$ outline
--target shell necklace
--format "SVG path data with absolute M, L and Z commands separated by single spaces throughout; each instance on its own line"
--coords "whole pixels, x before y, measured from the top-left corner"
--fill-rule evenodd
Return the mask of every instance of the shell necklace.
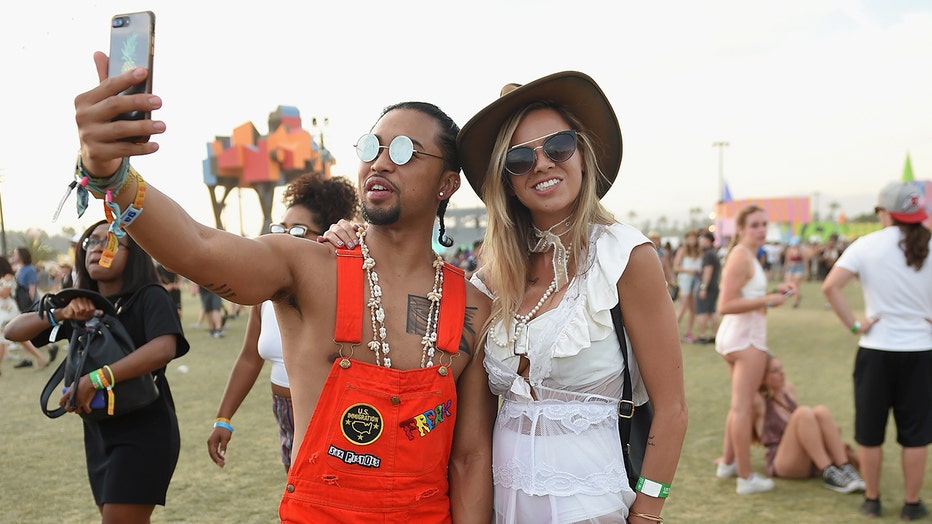
M 368 347 L 374 352 L 377 365 L 391 368 L 390 348 L 387 339 L 387 330 L 385 324 L 385 313 L 382 303 L 382 290 L 379 283 L 379 276 L 375 269 L 376 262 L 370 255 L 368 247 L 365 242 L 366 228 L 362 226 L 357 232 L 363 257 L 363 265 L 369 285 L 370 297 L 368 304 L 370 311 L 373 335 L 373 340 L 369 342 Z M 439 303 L 442 296 L 443 274 L 443 259 L 434 252 L 436 258 L 432 264 L 435 269 L 435 275 L 433 288 L 427 297 L 430 302 L 425 333 L 421 341 L 422 349 L 421 368 L 433 366 L 433 358 L 436 350 L 437 330 L 437 323 L 439 312 Z M 441 365 L 440 375 L 446 375 L 446 368 Z

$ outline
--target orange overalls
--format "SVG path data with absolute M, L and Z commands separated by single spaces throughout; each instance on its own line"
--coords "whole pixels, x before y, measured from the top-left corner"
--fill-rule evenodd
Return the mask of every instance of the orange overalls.
M 288 474 L 288 482 L 278 512 L 282 522 L 361 524 L 384 523 L 451 523 L 447 472 L 457 411 L 456 389 L 453 374 L 439 365 L 422 369 L 396 370 L 345 358 L 333 364 L 299 450 Z M 339 344 L 360 344 L 364 301 L 364 283 L 361 254 L 358 247 L 354 250 L 338 250 L 338 278 L 337 315 L 333 341 Z M 456 354 L 461 339 L 465 312 L 465 280 L 461 270 L 445 263 L 437 332 L 437 347 L 450 354 Z

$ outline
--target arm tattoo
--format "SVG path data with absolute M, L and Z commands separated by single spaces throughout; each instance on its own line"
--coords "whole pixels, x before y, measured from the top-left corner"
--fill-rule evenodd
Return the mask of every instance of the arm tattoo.
M 420 336 L 426 335 L 427 318 L 430 307 L 430 301 L 425 297 L 414 295 L 408 295 L 408 310 L 407 317 L 406 332 Z M 460 342 L 459 350 L 467 354 L 471 354 L 471 348 L 468 342 L 468 335 L 474 336 L 475 330 L 472 324 L 472 320 L 476 311 L 476 307 L 467 307 L 465 313 L 463 335 Z
M 225 299 L 232 300 L 232 298 L 236 296 L 236 293 L 226 284 L 215 284 L 211 283 L 204 286 L 206 288 L 210 291 Z

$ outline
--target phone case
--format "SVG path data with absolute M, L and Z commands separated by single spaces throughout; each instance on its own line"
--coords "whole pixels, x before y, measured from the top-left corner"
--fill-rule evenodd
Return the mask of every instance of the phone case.
M 145 80 L 123 91 L 120 95 L 147 93 L 152 93 L 154 37 L 155 15 L 150 11 L 115 15 L 111 21 L 111 32 L 108 76 L 115 76 L 138 67 L 147 67 L 149 74 Z M 142 111 L 132 111 L 118 115 L 117 120 L 138 120 L 150 118 L 150 113 Z

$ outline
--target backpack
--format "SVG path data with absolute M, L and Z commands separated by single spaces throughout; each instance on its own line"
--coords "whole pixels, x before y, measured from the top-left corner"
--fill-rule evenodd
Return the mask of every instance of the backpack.
M 64 384 L 63 394 L 75 386 L 78 380 L 85 374 L 121 359 L 136 349 L 131 338 L 118 318 L 119 313 L 129 308 L 141 292 L 147 287 L 160 284 L 149 284 L 139 289 L 117 309 L 112 303 L 100 294 L 90 290 L 70 288 L 53 295 L 45 295 L 41 300 L 39 314 L 46 319 L 52 308 L 65 307 L 73 298 L 82 297 L 91 299 L 102 313 L 85 321 L 71 320 L 73 331 L 66 357 L 52 375 L 40 394 L 40 406 L 44 414 L 50 418 L 57 418 L 67 412 L 65 405 L 49 411 L 48 402 L 60 384 Z M 98 390 L 91 403 L 92 413 L 79 413 L 84 419 L 95 420 L 108 419 L 137 410 L 150 404 L 159 397 L 159 391 L 152 372 L 140 376 L 118 381 L 111 390 Z M 112 392 L 113 412 L 108 412 L 108 397 Z M 72 395 L 67 402 L 67 407 L 75 408 L 75 399 Z

